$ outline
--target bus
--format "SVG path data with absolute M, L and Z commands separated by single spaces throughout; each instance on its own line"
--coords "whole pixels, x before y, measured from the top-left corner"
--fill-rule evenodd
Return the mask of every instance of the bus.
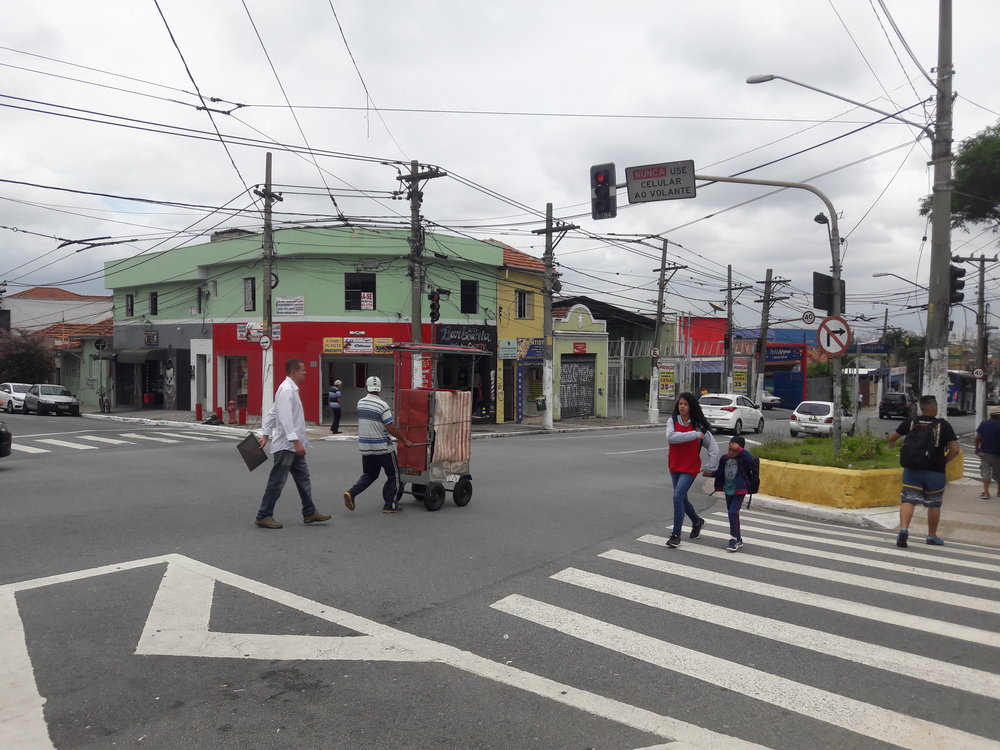
M 948 370 L 947 414 L 968 414 L 975 412 L 975 379 L 970 372 L 965 371 Z

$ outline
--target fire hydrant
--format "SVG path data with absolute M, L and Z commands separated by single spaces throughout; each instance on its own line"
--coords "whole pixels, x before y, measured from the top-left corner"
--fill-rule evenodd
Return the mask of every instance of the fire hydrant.
M 236 424 L 237 420 L 237 406 L 236 401 L 230 400 L 227 404 L 226 410 L 228 414 L 228 424 Z

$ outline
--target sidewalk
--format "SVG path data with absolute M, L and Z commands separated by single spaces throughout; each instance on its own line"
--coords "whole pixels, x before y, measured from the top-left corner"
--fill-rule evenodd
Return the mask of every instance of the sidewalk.
M 938 533 L 945 541 L 969 543 L 1000 548 L 1000 498 L 995 496 L 988 500 L 978 499 L 983 486 L 979 480 L 966 477 L 949 483 L 945 496 Z M 472 439 L 482 439 L 615 429 L 660 428 L 670 414 L 660 412 L 660 425 L 648 424 L 645 404 L 634 402 L 626 405 L 625 418 L 589 418 L 561 420 L 551 432 L 543 429 L 540 418 L 528 423 L 472 424 Z M 752 507 L 838 524 L 885 531 L 888 537 L 894 535 L 898 525 L 898 505 L 858 510 L 840 509 L 761 495 L 754 498 Z M 243 435 L 250 430 L 260 430 L 260 419 L 249 421 L 247 425 L 203 425 L 195 420 L 193 412 L 183 411 L 141 410 L 109 414 L 83 413 L 85 418 L 176 427 L 196 427 L 200 430 Z M 357 424 L 341 422 L 341 434 L 332 435 L 327 425 L 306 424 L 309 440 L 356 441 Z M 919 507 L 911 524 L 911 543 L 920 543 L 926 534 L 926 512 Z

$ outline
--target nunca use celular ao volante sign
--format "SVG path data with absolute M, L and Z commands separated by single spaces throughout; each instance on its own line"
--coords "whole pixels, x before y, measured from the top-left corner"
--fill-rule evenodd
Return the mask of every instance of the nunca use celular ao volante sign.
M 692 198 L 696 198 L 695 177 L 695 169 L 693 160 L 680 161 L 632 167 L 626 168 L 626 183 L 629 203 L 636 203 L 666 200 Z

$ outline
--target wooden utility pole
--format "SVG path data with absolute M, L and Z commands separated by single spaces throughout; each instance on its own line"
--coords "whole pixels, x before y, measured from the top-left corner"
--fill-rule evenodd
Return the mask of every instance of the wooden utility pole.
M 755 403 L 760 404 L 764 390 L 764 371 L 766 363 L 767 342 L 770 307 L 778 301 L 788 299 L 789 297 L 777 297 L 772 294 L 772 284 L 786 284 L 790 281 L 782 278 L 772 279 L 772 269 L 768 268 L 766 272 L 766 280 L 757 283 L 764 283 L 764 291 L 763 298 L 755 301 L 763 304 L 761 316 L 760 335 L 757 346 L 756 383 L 754 398 Z
M 726 303 L 727 321 L 724 342 L 724 364 L 721 387 L 726 392 L 730 393 L 734 392 L 733 373 L 734 363 L 733 340 L 734 336 L 733 325 L 733 304 L 734 300 L 732 292 L 750 289 L 752 287 L 745 285 L 733 286 L 732 277 L 732 267 L 730 263 L 727 267 L 727 287 L 722 291 L 726 292 Z
M 687 267 L 681 265 L 667 264 L 668 239 L 663 239 L 662 246 L 661 266 L 657 269 L 659 273 L 657 306 L 653 340 L 651 347 L 649 398 L 647 416 L 648 424 L 657 424 L 659 420 L 659 395 L 660 359 L 662 355 L 660 338 L 666 285 L 677 271 Z M 670 271 L 670 279 L 665 275 Z

